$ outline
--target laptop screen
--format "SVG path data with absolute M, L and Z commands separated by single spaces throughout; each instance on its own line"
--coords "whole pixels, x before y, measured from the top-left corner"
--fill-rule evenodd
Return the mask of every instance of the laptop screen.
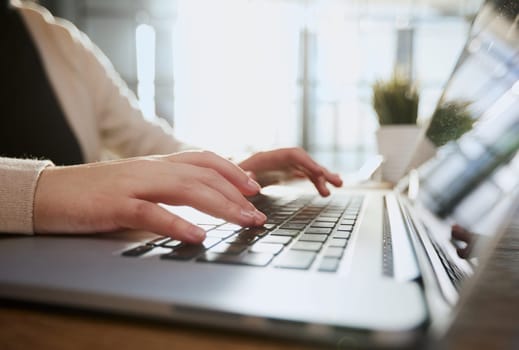
M 519 2 L 512 0 L 492 0 L 485 2 L 473 22 L 468 39 L 441 97 L 437 107 L 432 117 L 426 134 L 429 140 L 438 147 L 458 138 L 471 129 L 479 120 L 487 115 L 487 111 L 517 82 L 519 62 L 519 25 L 517 17 L 519 10 Z
M 456 223 L 471 232 L 482 234 L 492 234 L 492 225 L 483 223 L 489 221 L 504 204 L 514 202 L 513 197 L 519 187 L 519 2 L 515 0 L 486 1 L 474 21 L 465 47 L 440 100 L 427 132 L 428 138 L 439 147 L 437 155 L 418 169 L 420 181 L 419 202 L 437 216 L 449 223 Z

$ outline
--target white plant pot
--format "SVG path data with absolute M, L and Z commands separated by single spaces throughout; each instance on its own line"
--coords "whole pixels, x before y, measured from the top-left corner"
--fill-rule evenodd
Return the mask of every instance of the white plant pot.
M 405 174 L 409 169 L 410 163 L 414 156 L 418 146 L 423 137 L 422 129 L 418 126 L 414 125 L 388 125 L 380 127 L 377 131 L 378 152 L 382 155 L 384 159 L 382 165 L 382 180 L 396 184 Z
M 414 154 L 408 167 L 408 170 L 415 169 L 417 168 L 427 161 L 432 158 L 436 155 L 436 147 L 426 136 L 424 132 L 418 142 L 416 150 Z

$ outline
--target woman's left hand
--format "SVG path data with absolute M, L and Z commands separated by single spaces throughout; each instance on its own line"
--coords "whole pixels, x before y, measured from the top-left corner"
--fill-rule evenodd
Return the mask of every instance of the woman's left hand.
M 269 185 L 289 178 L 306 177 L 314 184 L 318 191 L 323 196 L 328 196 L 330 192 L 325 183 L 330 183 L 336 187 L 342 186 L 342 180 L 338 174 L 332 173 L 317 163 L 301 148 L 284 148 L 275 150 L 257 153 L 253 155 L 239 164 L 241 168 L 255 177 L 262 186 Z M 276 173 L 278 176 L 269 176 L 269 173 Z

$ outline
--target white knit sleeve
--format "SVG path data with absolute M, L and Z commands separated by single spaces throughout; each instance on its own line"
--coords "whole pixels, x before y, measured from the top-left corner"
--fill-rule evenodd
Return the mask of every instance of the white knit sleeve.
M 47 10 L 33 3 L 22 3 L 12 0 L 20 9 L 43 58 L 47 72 L 73 128 L 77 135 L 89 162 L 101 160 L 101 150 L 108 150 L 121 157 L 128 157 L 155 154 L 171 153 L 195 148 L 175 138 L 172 127 L 161 117 L 151 121 L 145 119 L 134 94 L 115 70 L 110 61 L 90 39 L 70 22 L 52 16 Z
M 111 63 L 98 47 L 94 45 L 86 35 L 80 32 L 75 32 L 77 42 L 82 52 L 84 80 L 93 96 L 99 131 L 103 143 L 105 147 L 125 157 L 154 154 L 171 153 L 195 148 L 183 142 L 175 137 L 171 126 L 163 119 L 157 117 L 150 121 L 145 119 L 134 94 L 115 70 Z
M 36 160 L 5 158 L 0 157 L 0 232 L 5 233 L 12 233 L 31 234 L 34 232 L 33 225 L 33 217 L 34 197 L 37 183 L 41 172 L 45 167 L 54 165 L 52 162 L 45 160 Z

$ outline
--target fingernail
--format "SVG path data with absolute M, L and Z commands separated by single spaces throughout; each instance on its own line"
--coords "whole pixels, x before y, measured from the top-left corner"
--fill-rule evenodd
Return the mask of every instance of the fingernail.
M 261 187 L 257 182 L 250 178 L 249 179 L 247 185 L 251 190 L 259 191 L 261 188 Z
M 251 210 L 246 210 L 242 209 L 240 214 L 248 219 L 254 219 L 255 217 L 255 211 Z
M 266 215 L 261 212 L 257 210 L 256 210 L 254 214 L 255 214 L 256 221 L 259 223 L 263 223 L 265 222 L 267 218 Z
M 189 234 L 193 237 L 197 239 L 204 239 L 206 235 L 205 231 L 202 229 L 198 227 L 194 227 L 190 230 Z

